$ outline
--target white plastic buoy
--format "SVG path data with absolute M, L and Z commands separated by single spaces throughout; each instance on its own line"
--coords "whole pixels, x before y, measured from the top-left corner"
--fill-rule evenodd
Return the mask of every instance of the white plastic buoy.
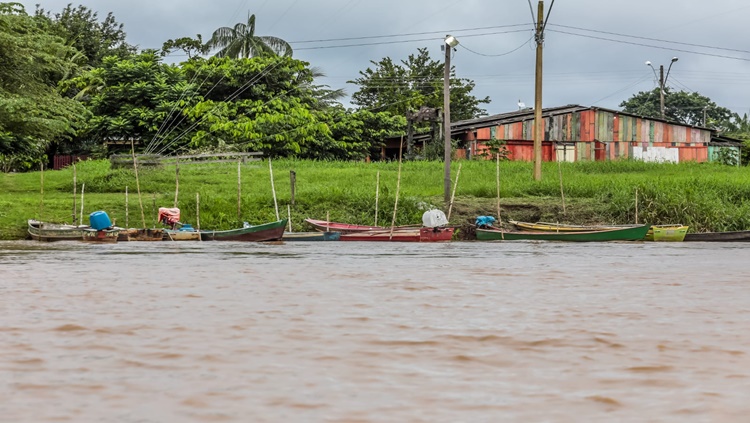
M 447 225 L 448 221 L 444 212 L 440 210 L 435 209 L 429 210 L 424 213 L 422 218 L 424 227 L 434 228 Z

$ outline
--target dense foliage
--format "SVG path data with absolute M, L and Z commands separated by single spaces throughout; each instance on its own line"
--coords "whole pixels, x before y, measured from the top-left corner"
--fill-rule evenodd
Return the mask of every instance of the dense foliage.
M 398 64 L 388 57 L 382 59 L 378 62 L 370 61 L 375 66 L 360 72 L 360 77 L 350 82 L 359 86 L 359 90 L 352 95 L 352 103 L 363 108 L 380 111 L 387 111 L 395 115 L 404 116 L 408 110 L 417 110 L 423 106 L 438 108 L 443 108 L 444 62 L 431 59 L 427 48 L 419 48 L 417 55 L 413 54 Z M 451 120 L 456 121 L 475 118 L 487 113 L 479 106 L 490 102 L 489 98 L 478 99 L 471 94 L 475 86 L 474 81 L 457 77 L 452 67 L 450 84 L 451 90 Z
M 5 168 L 27 169 L 37 163 L 51 144 L 70 139 L 76 135 L 87 117 L 87 111 L 79 102 L 61 96 L 56 88 L 59 82 L 77 72 L 80 64 L 76 57 L 77 51 L 57 35 L 47 32 L 43 24 L 26 14 L 23 6 L 17 3 L 0 3 L 0 160 Z

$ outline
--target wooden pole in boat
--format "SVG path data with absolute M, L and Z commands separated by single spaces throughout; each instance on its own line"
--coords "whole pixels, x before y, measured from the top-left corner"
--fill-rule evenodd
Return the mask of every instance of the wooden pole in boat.
M 82 184 L 81 195 L 81 200 L 80 217 L 80 221 L 82 225 L 83 223 L 83 219 L 84 201 L 85 183 Z
M 126 221 L 125 227 L 129 229 L 129 201 L 128 190 L 128 186 L 126 186 L 125 189 L 125 223 Z
M 238 182 L 237 193 L 237 208 L 238 220 L 241 220 L 241 160 L 238 160 L 237 169 Z
M 173 207 L 177 209 L 178 203 L 179 183 L 179 160 L 177 160 L 176 163 L 176 173 L 175 194 L 174 203 Z
M 501 233 L 501 239 L 504 240 L 504 234 L 501 216 L 500 211 L 500 165 L 499 167 L 500 161 L 500 155 L 498 152 L 496 155 L 496 178 L 497 200 L 497 207 L 498 225 L 500 229 Z
M 200 233 L 200 222 L 199 218 L 200 204 L 200 198 L 199 193 L 196 193 L 196 230 Z M 202 238 L 199 233 L 199 240 L 202 241 Z
M 375 208 L 375 219 L 374 226 L 377 226 L 378 222 L 378 216 L 379 196 L 379 189 L 380 171 L 378 171 L 376 177 L 376 187 Z
M 133 161 L 135 175 L 136 179 L 137 191 L 142 220 L 142 228 L 146 228 L 145 220 L 145 216 L 142 199 L 140 188 L 138 171 L 137 160 L 134 151 L 134 141 L 135 140 L 131 139 L 131 150 Z
M 42 218 L 43 213 L 44 201 L 44 163 L 40 163 L 40 205 L 39 218 L 40 222 L 43 221 L 43 216 Z
M 72 213 L 73 225 L 77 225 L 77 218 L 76 220 L 77 212 L 76 214 L 77 209 L 76 205 L 77 197 L 77 172 L 75 163 L 73 163 L 73 208 Z
M 280 220 L 277 199 L 274 184 L 273 172 L 272 167 L 272 162 L 270 156 L 269 158 L 269 168 L 271 185 L 276 215 L 277 221 Z
M 289 232 L 292 232 L 291 213 L 291 205 L 288 204 L 288 224 Z
M 635 224 L 638 224 L 638 188 L 636 188 L 635 193 Z
M 558 157 L 556 157 L 558 166 L 558 170 L 560 187 L 562 203 L 563 210 L 563 214 L 565 217 L 566 213 L 565 196 L 564 197 L 563 183 L 561 167 L 561 163 Z
M 459 167 L 457 171 L 457 176 L 454 184 L 452 193 L 449 206 L 447 220 L 450 221 L 450 218 L 457 188 L 461 169 L 462 164 L 459 164 Z
M 389 238 L 389 240 L 392 240 L 396 219 L 400 187 L 401 175 L 402 160 L 403 140 L 403 136 L 402 134 L 399 150 L 399 160 L 397 181 L 396 194 L 394 205 L 394 210 L 392 220 L 391 228 Z

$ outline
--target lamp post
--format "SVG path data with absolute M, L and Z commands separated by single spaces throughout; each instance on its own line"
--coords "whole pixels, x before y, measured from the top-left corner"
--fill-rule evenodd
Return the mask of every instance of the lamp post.
M 646 60 L 645 64 L 650 67 L 653 71 L 655 76 L 659 79 L 660 94 L 660 110 L 661 118 L 665 120 L 665 85 L 668 79 L 669 73 L 673 64 L 679 60 L 678 57 L 673 57 L 668 68 L 666 76 L 665 77 L 664 70 L 664 66 L 660 64 L 660 69 L 659 76 L 656 75 L 656 71 L 651 62 Z
M 445 167 L 444 172 L 444 198 L 446 203 L 450 202 L 451 178 L 451 155 L 452 151 L 451 140 L 450 101 L 450 73 L 451 67 L 450 63 L 451 49 L 455 48 L 460 43 L 457 39 L 450 35 L 446 35 L 444 41 L 445 57 L 444 80 L 444 109 L 443 113 L 444 127 L 444 163 Z

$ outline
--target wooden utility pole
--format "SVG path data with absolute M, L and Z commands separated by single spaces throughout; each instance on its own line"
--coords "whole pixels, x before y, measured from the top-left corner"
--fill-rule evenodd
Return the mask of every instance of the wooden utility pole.
M 444 200 L 446 204 L 450 202 L 451 188 L 451 155 L 452 151 L 451 144 L 451 139 L 450 100 L 450 77 L 451 65 L 450 66 L 451 47 L 448 43 L 444 43 L 445 53 L 444 82 L 444 107 L 443 111 L 444 129 L 444 167 Z M 446 38 L 450 36 L 448 34 Z
M 537 44 L 536 55 L 535 99 L 534 139 L 533 149 L 534 151 L 534 179 L 539 182 L 542 178 L 542 149 L 543 131 L 542 108 L 543 54 L 544 32 L 544 2 L 540 0 L 538 4 L 537 23 L 535 38 Z
M 664 86 L 665 82 L 664 75 L 664 66 L 660 64 L 660 84 L 659 82 L 660 90 L 660 111 L 661 119 L 665 119 L 665 98 L 664 91 L 665 87 Z

